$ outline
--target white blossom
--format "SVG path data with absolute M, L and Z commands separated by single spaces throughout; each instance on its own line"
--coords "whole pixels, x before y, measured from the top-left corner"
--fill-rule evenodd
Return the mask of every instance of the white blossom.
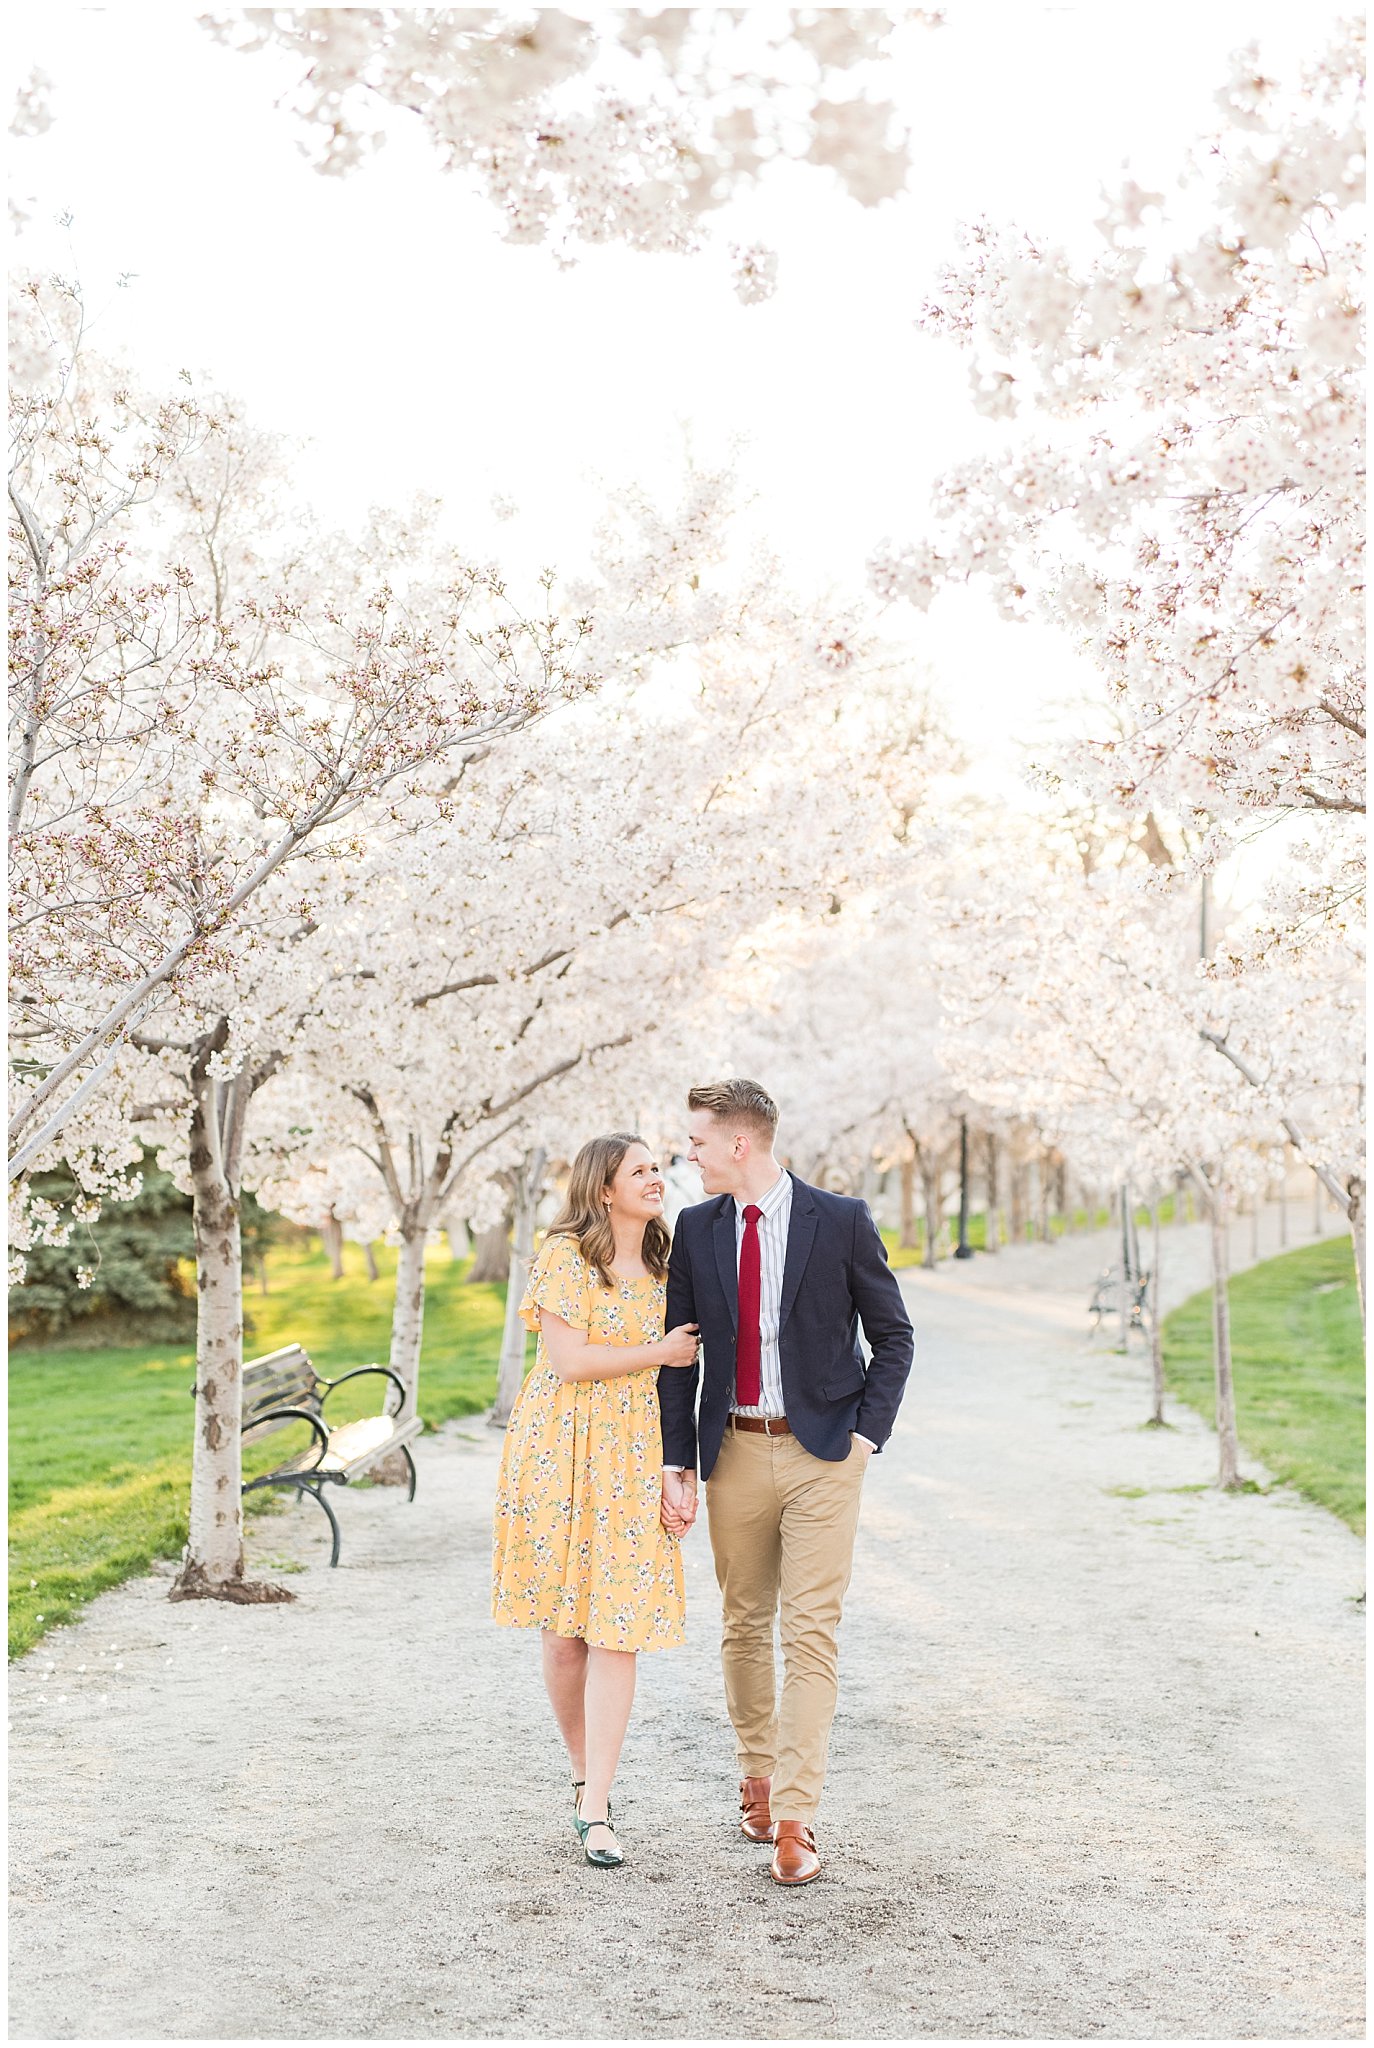
M 311 133 L 317 167 L 335 175 L 354 171 L 384 143 L 375 111 L 390 106 L 419 119 L 443 167 L 471 179 L 496 209 L 508 241 L 549 244 L 567 262 L 579 246 L 621 241 L 636 249 L 685 254 L 702 246 L 707 219 L 781 157 L 833 168 L 852 197 L 867 206 L 902 189 L 909 169 L 907 142 L 890 105 L 870 97 L 867 84 L 900 32 L 940 25 L 934 10 L 614 10 L 590 19 L 546 9 L 516 15 L 500 10 L 311 9 L 215 14 L 205 24 L 218 39 L 248 53 L 274 47 L 299 65 L 299 84 L 287 100 Z M 753 247 L 735 258 L 735 288 L 746 305 L 770 296 L 774 258 Z

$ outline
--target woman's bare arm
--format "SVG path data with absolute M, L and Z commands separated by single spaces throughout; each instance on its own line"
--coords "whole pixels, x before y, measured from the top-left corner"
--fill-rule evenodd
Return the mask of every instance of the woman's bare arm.
M 540 1308 L 540 1324 L 549 1363 L 563 1382 L 581 1382 L 604 1379 L 608 1380 L 651 1367 L 689 1367 L 696 1361 L 697 1325 L 683 1325 L 651 1344 L 630 1346 L 592 1344 L 586 1331 L 572 1326 L 547 1309 Z

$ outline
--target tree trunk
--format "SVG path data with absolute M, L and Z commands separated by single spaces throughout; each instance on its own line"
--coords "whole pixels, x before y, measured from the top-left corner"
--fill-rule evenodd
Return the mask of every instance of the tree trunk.
M 880 1172 L 873 1160 L 864 1163 L 859 1185 L 855 1191 L 868 1205 L 871 1212 L 876 1219 L 886 1211 L 885 1197 L 886 1175 Z
M 1318 1237 L 1322 1234 L 1323 1216 L 1322 1205 L 1323 1191 L 1320 1180 L 1314 1174 L 1313 1179 L 1313 1220 L 1312 1225 L 1313 1235 Z
M 1260 1258 L 1260 1198 L 1257 1191 L 1252 1191 L 1249 1198 L 1251 1223 L 1250 1242 L 1251 1264 L 1257 1264 Z
M 1161 1302 L 1162 1256 L 1159 1196 L 1156 1192 L 1151 1208 L 1152 1232 L 1152 1269 L 1149 1286 L 1152 1387 L 1153 1404 L 1149 1424 L 1153 1427 L 1164 1427 L 1164 1377 L 1162 1351 Z
M 227 1022 L 202 1041 L 191 1068 L 192 1108 L 189 1163 L 193 1182 L 193 1220 L 198 1284 L 195 1407 L 188 1540 L 170 1596 L 173 1600 L 207 1597 L 242 1602 L 293 1598 L 284 1588 L 249 1584 L 244 1577 L 241 1450 L 243 1305 L 241 1236 L 237 1160 L 250 1087 L 246 1073 L 225 1082 L 208 1073 L 209 1055 L 227 1042 Z
M 407 1204 L 401 1219 L 402 1241 L 398 1252 L 390 1348 L 387 1364 L 403 1383 L 405 1394 L 397 1406 L 395 1389 L 387 1382 L 385 1386 L 388 1410 L 408 1419 L 418 1411 L 418 1383 L 424 1319 L 424 1259 L 428 1226 L 420 1220 L 422 1205 Z M 409 1467 L 400 1450 L 393 1450 L 373 1464 L 367 1476 L 374 1483 L 394 1486 L 409 1485 Z
M 398 1253 L 389 1364 L 405 1386 L 405 1396 L 398 1413 L 407 1419 L 418 1411 L 418 1379 L 423 1328 L 425 1276 L 423 1268 L 428 1226 L 418 1213 L 409 1212 L 401 1218 L 402 1241 Z
M 1132 1200 L 1128 1212 L 1128 1232 L 1131 1255 L 1132 1275 L 1138 1281 L 1144 1271 L 1140 1250 L 1139 1235 L 1136 1211 L 1136 1203 Z
M 1130 1302 L 1132 1277 L 1129 1186 L 1123 1185 L 1118 1191 L 1117 1199 L 1119 1224 L 1118 1290 L 1119 1354 L 1129 1353 Z
M 548 1154 L 539 1146 L 526 1155 L 520 1170 L 515 1193 L 513 1242 L 510 1250 L 505 1317 L 496 1396 L 489 1420 L 493 1426 L 505 1428 L 524 1379 L 527 1331 L 519 1313 L 533 1255 L 536 1211 L 542 1192 Z
M 374 1248 L 371 1242 L 366 1242 L 362 1247 L 364 1254 L 367 1278 L 370 1283 L 377 1281 L 380 1277 Z
M 1278 1179 L 1279 1231 L 1279 1242 L 1281 1250 L 1288 1247 L 1287 1158 Z
M 914 1248 L 917 1241 L 915 1217 L 915 1157 L 904 1157 L 900 1164 L 900 1217 L 899 1244 L 902 1249 Z
M 1050 1224 L 1050 1211 L 1051 1189 L 1047 1158 L 1042 1155 L 1037 1161 L 1037 1186 L 1039 1217 L 1039 1236 L 1041 1241 L 1047 1243 L 1053 1239 Z
M 941 1214 L 942 1177 L 937 1167 L 933 1172 L 927 1171 L 923 1164 L 921 1172 L 925 1225 L 925 1242 L 922 1260 L 923 1269 L 935 1270 L 937 1266 L 937 1248 L 942 1220 Z
M 1026 1211 L 1027 1207 L 1026 1192 L 1028 1169 L 1024 1161 L 1013 1161 L 1011 1176 L 1011 1232 L 1013 1241 L 1019 1245 L 1025 1242 Z
M 1361 1177 L 1354 1176 L 1348 1184 L 1348 1219 L 1355 1260 L 1358 1294 L 1362 1320 L 1366 1310 L 1366 1244 L 1365 1183 Z
M 446 1237 L 451 1259 L 455 1262 L 460 1262 L 470 1255 L 472 1248 L 471 1239 L 465 1223 L 460 1218 L 448 1223 L 446 1227 Z
M 986 1140 L 986 1198 L 985 1249 L 992 1254 L 999 1250 L 1001 1239 L 998 1203 L 999 1191 L 999 1149 L 996 1134 L 989 1130 Z
M 241 1510 L 241 1387 L 242 1339 L 241 1256 L 239 1208 L 219 1169 L 218 1148 L 206 1140 L 206 1105 L 198 1088 L 192 1123 L 193 1218 L 198 1288 L 195 1423 L 189 1537 L 182 1571 L 194 1570 L 212 1585 L 242 1579 L 244 1571 Z
M 1213 1319 L 1216 1419 L 1219 1447 L 1218 1487 L 1235 1490 L 1240 1484 L 1238 1442 L 1237 1438 L 1229 1320 L 1229 1253 L 1227 1233 L 1227 1205 L 1223 1191 L 1213 1188 L 1209 1207 L 1213 1278 Z
M 266 1297 L 269 1293 L 269 1281 L 267 1261 L 265 1255 L 260 1253 L 256 1261 L 260 1291 Z
M 466 1278 L 467 1284 L 486 1283 L 499 1283 L 507 1279 L 510 1251 L 510 1235 L 508 1222 L 503 1220 L 477 1235 L 473 1261 Z
M 329 1260 L 332 1279 L 337 1281 L 344 1277 L 342 1227 L 331 1211 L 320 1224 L 321 1240 Z
M 961 1115 L 958 1158 L 958 1211 L 957 1240 L 954 1256 L 957 1260 L 965 1260 L 973 1256 L 968 1234 L 970 1209 L 970 1167 L 967 1117 Z

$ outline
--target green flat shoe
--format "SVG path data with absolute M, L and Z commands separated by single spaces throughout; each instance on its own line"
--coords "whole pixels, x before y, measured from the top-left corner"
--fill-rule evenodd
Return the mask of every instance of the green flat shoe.
M 618 1847 L 607 1849 L 592 1848 L 586 1838 L 592 1827 L 599 1825 L 611 1826 L 608 1806 L 608 1819 L 604 1822 L 578 1820 L 579 1832 L 582 1838 L 584 1855 L 587 1862 L 596 1867 L 612 1868 L 621 1866 L 625 1859 Z
M 597 1823 L 583 1823 L 577 1810 L 578 1802 L 578 1795 L 586 1781 L 578 1781 L 575 1790 L 575 1808 L 573 1818 L 573 1824 L 580 1840 L 585 1845 L 587 1832 L 590 1826 Z M 613 1807 L 608 1799 L 606 1825 L 613 1825 Z
M 577 1831 L 577 1841 L 586 1841 L 589 1833 L 577 1816 L 577 1805 L 586 1787 L 586 1778 L 573 1778 L 573 1826 Z M 610 1800 L 606 1800 L 606 1812 L 610 1812 Z

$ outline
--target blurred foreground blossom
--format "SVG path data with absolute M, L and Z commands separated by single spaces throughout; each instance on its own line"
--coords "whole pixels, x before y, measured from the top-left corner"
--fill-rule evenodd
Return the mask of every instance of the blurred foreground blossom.
M 902 36 L 941 25 L 939 10 L 813 9 L 606 9 L 587 19 L 553 10 L 259 9 L 211 14 L 205 24 L 218 39 L 248 53 L 273 47 L 296 60 L 300 82 L 290 103 L 307 126 L 316 163 L 325 172 L 351 172 L 385 141 L 374 124 L 377 107 L 401 108 L 419 117 L 444 168 L 468 175 L 496 209 L 512 242 L 551 244 L 565 259 L 578 247 L 620 241 L 640 250 L 681 253 L 702 247 L 707 220 L 774 163 L 788 159 L 834 169 L 849 196 L 868 207 L 901 191 L 909 170 L 908 139 L 889 103 L 874 99 L 867 88 Z M 773 281 L 761 251 L 736 275 L 736 288 L 745 304 L 767 297 Z

